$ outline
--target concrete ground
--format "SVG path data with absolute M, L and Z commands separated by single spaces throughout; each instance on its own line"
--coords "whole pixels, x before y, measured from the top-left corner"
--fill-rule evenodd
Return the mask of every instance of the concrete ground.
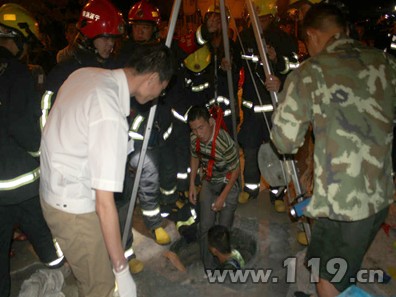
M 250 278 L 245 282 L 233 283 L 229 282 L 210 284 L 205 276 L 198 254 L 198 246 L 194 244 L 187 245 L 179 254 L 181 260 L 186 267 L 186 272 L 179 271 L 163 253 L 169 250 L 169 246 L 160 246 L 155 243 L 148 233 L 143 224 L 138 207 L 135 212 L 133 225 L 135 238 L 134 246 L 137 257 L 145 263 L 144 271 L 134 276 L 137 285 L 139 297 L 154 297 L 177 296 L 190 297 L 196 296 L 241 297 L 248 296 L 293 297 L 295 291 L 303 291 L 315 295 L 314 287 L 309 281 L 309 274 L 302 264 L 305 248 L 297 243 L 295 237 L 300 225 L 296 222 L 292 223 L 287 215 L 283 213 L 276 213 L 269 201 L 268 191 L 263 189 L 258 198 L 238 207 L 234 224 L 233 234 L 240 239 L 239 244 L 244 248 L 243 254 L 247 259 L 247 268 L 262 269 L 266 271 L 273 270 L 269 282 L 260 282 L 256 283 Z M 363 268 L 384 269 L 392 278 L 388 284 L 359 284 L 359 286 L 374 296 L 396 296 L 396 205 L 393 204 L 387 222 L 389 227 L 380 230 L 364 261 Z M 12 289 L 11 297 L 19 296 L 23 282 L 31 277 L 34 272 L 44 268 L 39 262 L 28 241 L 16 241 L 13 245 L 16 255 L 11 258 Z M 76 285 L 73 275 L 69 273 L 64 282 L 62 291 L 66 297 L 78 297 Z M 174 243 L 178 240 L 179 236 L 172 222 L 167 222 L 166 230 L 171 234 Z M 286 282 L 286 275 L 290 278 L 295 282 Z

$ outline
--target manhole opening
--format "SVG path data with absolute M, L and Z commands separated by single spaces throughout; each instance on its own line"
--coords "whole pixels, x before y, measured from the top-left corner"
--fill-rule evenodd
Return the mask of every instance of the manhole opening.
M 250 234 L 238 228 L 233 228 L 231 231 L 231 243 L 232 247 L 238 250 L 241 254 L 244 259 L 246 264 L 246 268 L 251 267 L 254 258 L 257 252 L 257 242 L 255 238 Z M 189 244 L 182 236 L 180 239 L 175 242 L 171 245 L 170 250 L 176 253 L 181 261 L 186 268 L 193 265 L 201 264 L 199 242 L 195 241 Z

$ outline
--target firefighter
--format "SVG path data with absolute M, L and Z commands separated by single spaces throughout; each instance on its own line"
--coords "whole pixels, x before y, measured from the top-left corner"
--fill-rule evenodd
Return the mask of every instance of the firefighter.
M 16 4 L 4 4 L 0 9 L 0 107 L 0 209 L 0 296 L 10 296 L 10 268 L 9 255 L 14 225 L 18 223 L 22 231 L 26 234 L 39 258 L 48 268 L 56 268 L 62 266 L 64 261 L 60 250 L 55 249 L 53 238 L 43 216 L 39 199 L 39 166 L 38 153 L 40 142 L 40 129 L 38 121 L 40 115 L 39 96 L 35 88 L 35 83 L 26 65 L 20 62 L 26 55 L 29 44 L 38 40 L 39 33 L 37 23 L 28 11 Z
M 238 140 L 243 151 L 245 160 L 243 175 L 244 175 L 244 186 L 239 198 L 240 203 L 247 203 L 249 200 L 258 196 L 260 188 L 260 173 L 258 165 L 258 154 L 260 146 L 264 143 L 269 142 L 269 132 L 273 107 L 270 94 L 266 85 L 266 78 L 264 74 L 263 67 L 259 62 L 259 54 L 252 28 L 250 27 L 241 32 L 241 37 L 244 48 L 245 62 L 244 66 L 245 76 L 245 80 L 243 84 L 242 106 L 243 120 L 238 136 Z M 276 19 L 277 12 L 276 1 L 255 0 L 255 4 L 259 20 L 262 28 L 267 46 L 268 57 L 274 76 L 270 78 L 276 81 L 278 77 L 282 81 L 290 70 L 298 66 L 297 54 L 297 44 L 295 39 L 283 31 L 279 28 Z M 283 195 L 286 188 L 270 187 L 270 193 L 271 201 L 274 205 L 277 212 L 285 212 L 285 206 L 283 200 Z M 249 72 L 248 63 L 255 81 L 255 85 Z M 258 95 L 256 91 L 255 86 L 257 87 Z
M 163 98 L 159 98 L 155 122 L 152 130 L 139 185 L 138 195 L 145 225 L 151 232 L 157 244 L 166 245 L 171 242 L 170 236 L 162 226 L 163 222 L 160 205 L 160 183 L 166 187 L 166 174 L 162 174 L 162 180 L 160 177 L 161 169 L 166 170 L 167 157 L 162 157 L 164 144 L 171 131 L 169 116 L 166 116 L 167 112 Z M 159 43 L 159 31 L 158 27 L 161 20 L 159 10 L 146 0 L 142 0 L 131 7 L 128 14 L 129 33 L 128 38 L 123 42 L 118 59 L 118 63 L 122 66 L 126 62 L 125 58 L 130 50 L 136 47 L 149 43 Z M 130 124 L 129 135 L 134 141 L 135 150 L 129 157 L 129 161 L 125 185 L 126 187 L 122 199 L 125 202 L 129 202 L 131 197 L 136 169 L 138 164 L 141 148 L 151 104 L 139 105 L 132 97 L 131 102 L 131 111 L 129 119 Z

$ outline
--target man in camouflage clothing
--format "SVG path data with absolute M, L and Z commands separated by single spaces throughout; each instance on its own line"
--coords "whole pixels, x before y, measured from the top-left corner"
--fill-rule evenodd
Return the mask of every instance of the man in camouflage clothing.
M 351 277 L 355 277 L 360 267 L 363 257 L 386 216 L 390 205 L 393 201 L 394 187 L 392 176 L 391 150 L 393 136 L 392 132 L 396 101 L 396 59 L 378 50 L 366 47 L 346 36 L 346 22 L 338 9 L 328 4 L 317 4 L 310 9 L 304 19 L 304 39 L 311 57 L 287 77 L 283 91 L 280 95 L 280 103 L 273 116 L 273 127 L 271 131 L 271 138 L 280 152 L 284 154 L 295 153 L 303 143 L 307 128 L 312 122 L 315 141 L 314 158 L 314 189 L 312 198 L 305 212 L 306 215 L 316 219 L 313 227 L 311 240 L 307 253 L 307 260 L 311 259 L 310 267 L 319 272 L 319 281 L 316 286 L 319 296 L 336 296 L 351 285 Z M 333 281 L 334 273 L 325 269 L 329 259 L 339 263 L 339 272 L 346 268 L 341 281 Z

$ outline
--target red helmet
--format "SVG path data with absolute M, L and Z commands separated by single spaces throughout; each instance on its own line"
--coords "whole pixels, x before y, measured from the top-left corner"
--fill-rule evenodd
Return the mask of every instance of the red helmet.
M 125 31 L 125 25 L 122 14 L 110 1 L 106 0 L 91 0 L 83 7 L 77 26 L 78 30 L 85 36 L 90 39 L 92 39 L 103 36 L 113 36 L 115 37 L 123 35 Z
M 129 23 L 131 23 L 135 21 L 146 21 L 153 22 L 158 26 L 161 20 L 160 18 L 160 14 L 159 9 L 154 6 L 147 1 L 149 0 L 143 0 L 139 2 L 138 2 L 134 5 L 133 5 L 128 14 L 128 19 Z

